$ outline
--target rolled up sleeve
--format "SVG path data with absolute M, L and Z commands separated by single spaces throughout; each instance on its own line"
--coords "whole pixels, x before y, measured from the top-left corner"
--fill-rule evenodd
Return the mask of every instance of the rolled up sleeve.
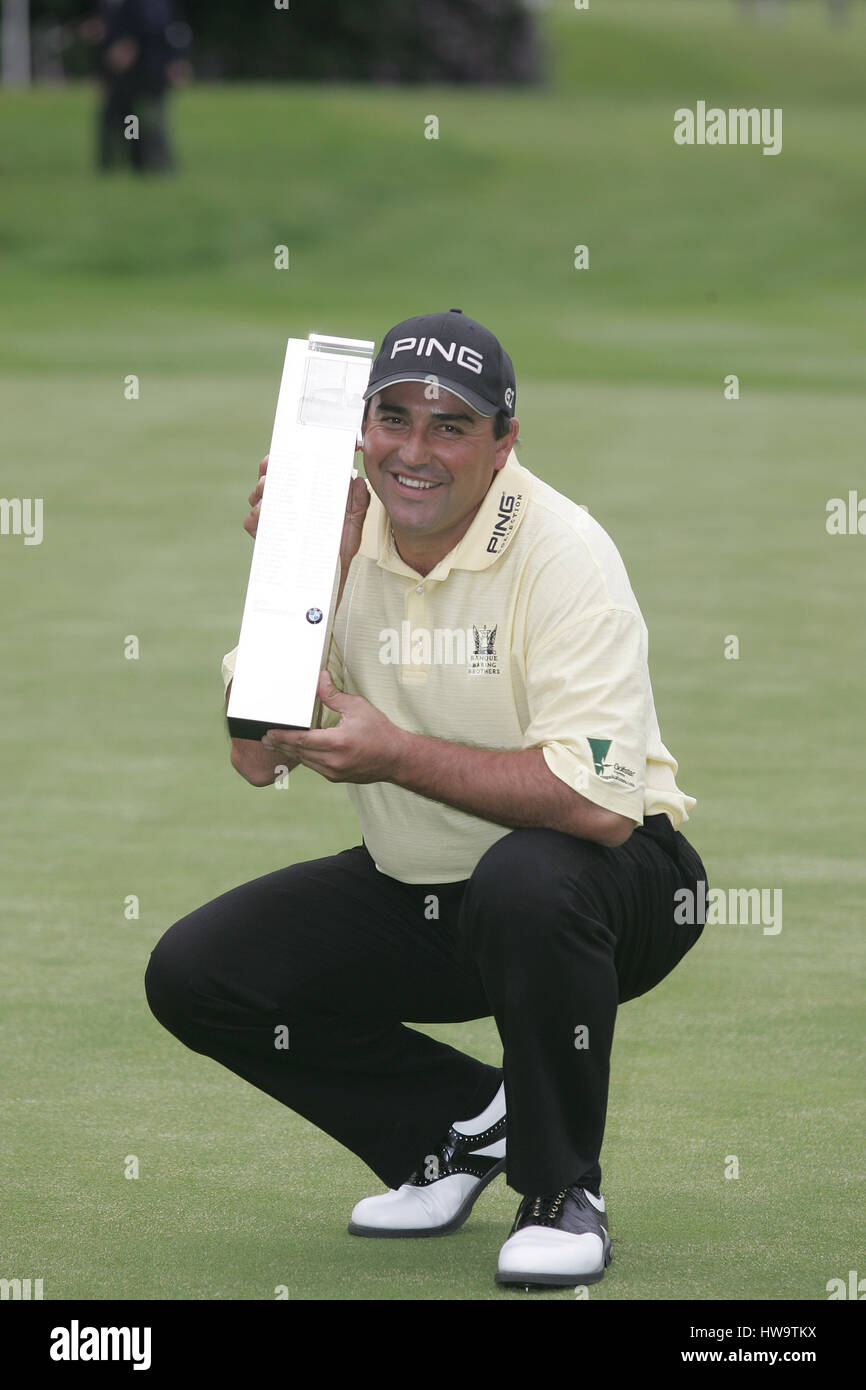
M 526 664 L 526 685 L 529 722 L 524 734 L 525 747 L 541 746 L 547 767 L 567 785 L 597 805 L 642 823 L 644 814 L 648 701 L 652 701 L 647 662 L 647 633 L 642 617 L 630 609 L 609 607 L 559 628 L 555 633 L 530 643 Z

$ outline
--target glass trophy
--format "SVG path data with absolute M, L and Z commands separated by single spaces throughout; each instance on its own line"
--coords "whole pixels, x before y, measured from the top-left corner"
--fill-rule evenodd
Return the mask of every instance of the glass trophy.
M 317 680 L 326 660 L 337 590 L 339 551 L 359 429 L 374 348 L 374 342 L 314 335 L 288 341 L 227 711 L 231 737 L 259 740 L 269 728 L 311 728 L 315 722 Z

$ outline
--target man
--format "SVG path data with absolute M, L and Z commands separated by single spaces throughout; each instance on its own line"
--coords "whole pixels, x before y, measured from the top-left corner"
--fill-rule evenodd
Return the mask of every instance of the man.
M 188 75 L 188 65 L 179 60 L 173 43 L 179 26 L 173 23 L 173 7 L 169 0 L 102 0 L 99 17 L 87 29 L 99 42 L 99 71 L 103 86 L 103 100 L 99 113 L 97 164 L 102 171 L 109 171 L 128 161 L 137 173 L 169 173 L 176 167 L 167 125 L 166 104 L 172 82 Z M 126 135 L 126 123 L 131 115 L 138 118 L 138 133 L 133 139 Z
M 514 457 L 516 389 L 512 361 L 489 330 L 454 310 L 404 321 L 386 335 L 371 372 L 361 440 L 367 480 L 354 479 L 347 507 L 333 639 L 318 688 L 327 713 L 320 730 L 270 731 L 260 743 L 233 739 L 231 762 L 253 786 L 270 785 L 278 767 L 303 765 L 347 786 L 364 832 L 362 846 L 272 873 L 227 893 L 174 925 L 154 950 L 146 977 L 154 1014 L 187 1045 L 216 1059 L 304 1116 L 359 1155 L 389 1188 L 356 1204 L 348 1231 L 367 1238 L 445 1235 L 463 1223 L 484 1187 L 501 1172 L 523 1199 L 499 1257 L 496 1280 L 525 1286 L 586 1284 L 602 1278 L 612 1252 L 599 1168 L 616 1006 L 650 989 L 674 967 L 703 930 L 674 922 L 675 891 L 704 879 L 703 865 L 678 828 L 695 802 L 675 785 L 676 762 L 661 742 L 647 667 L 647 632 L 618 551 L 590 515 L 523 468 Z M 404 1025 L 492 1016 L 504 1042 L 501 1072 Z M 245 526 L 255 532 L 267 461 Z M 273 1047 L 279 1028 L 289 1029 L 289 1049 Z M 233 652 L 222 668 L 230 685 Z

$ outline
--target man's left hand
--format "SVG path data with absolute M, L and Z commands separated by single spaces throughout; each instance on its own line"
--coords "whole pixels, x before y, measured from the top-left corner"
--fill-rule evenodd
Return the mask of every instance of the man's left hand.
M 265 747 L 285 754 L 288 761 L 293 758 L 333 782 L 366 783 L 392 781 L 399 764 L 407 735 L 362 697 L 343 693 L 334 686 L 326 670 L 321 671 L 318 684 L 318 693 L 324 705 L 340 714 L 339 726 L 322 730 L 269 730 L 262 741 Z

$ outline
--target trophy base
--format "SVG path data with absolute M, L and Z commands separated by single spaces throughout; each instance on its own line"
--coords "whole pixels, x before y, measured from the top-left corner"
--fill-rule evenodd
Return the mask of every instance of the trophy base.
M 282 723 L 277 721 L 267 722 L 229 716 L 227 721 L 229 732 L 232 738 L 260 741 L 270 729 L 300 730 L 308 728 L 309 726 Z

